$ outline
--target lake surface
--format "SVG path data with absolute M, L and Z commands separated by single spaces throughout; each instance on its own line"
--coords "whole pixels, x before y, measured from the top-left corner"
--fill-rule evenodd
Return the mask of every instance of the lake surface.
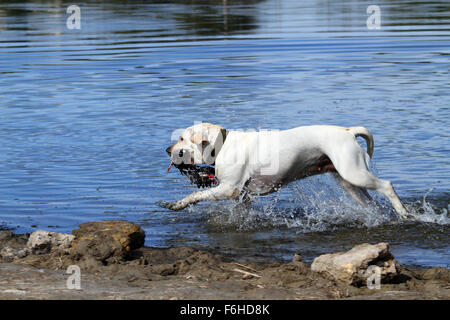
M 45 229 L 60 232 L 69 232 L 83 222 L 105 219 L 126 219 L 140 224 L 146 232 L 146 245 L 163 247 L 185 245 L 218 250 L 244 260 L 250 257 L 264 260 L 291 259 L 293 252 L 300 252 L 308 262 L 321 253 L 346 250 L 362 242 L 388 242 L 400 263 L 427 266 L 450 266 L 450 219 L 448 215 L 450 194 L 450 74 L 450 3 L 446 1 L 377 1 L 381 11 L 381 29 L 371 30 L 366 26 L 368 1 L 298 1 L 294 0 L 238 1 L 76 1 L 81 10 L 81 29 L 67 29 L 67 3 L 60 1 L 1 1 L 0 12 L 0 228 L 23 232 Z M 169 159 L 164 150 L 170 144 L 173 130 L 193 125 L 197 121 L 212 122 L 233 130 L 286 129 L 302 125 L 329 124 L 344 126 L 366 126 L 375 136 L 375 149 L 372 170 L 379 177 L 390 180 L 416 220 L 400 223 L 383 197 L 375 196 L 384 209 L 362 208 L 349 199 L 329 176 L 313 177 L 290 185 L 279 193 L 257 199 L 250 212 L 244 213 L 227 201 L 203 203 L 179 212 L 173 212 L 157 206 L 156 201 L 179 199 L 195 190 L 176 169 L 166 174 Z

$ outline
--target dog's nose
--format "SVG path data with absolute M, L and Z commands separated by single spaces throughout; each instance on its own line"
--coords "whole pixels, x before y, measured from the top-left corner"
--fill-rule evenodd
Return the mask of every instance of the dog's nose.
M 180 158 L 182 158 L 184 153 L 184 151 L 182 148 L 179 152 L 179 154 L 178 154 Z

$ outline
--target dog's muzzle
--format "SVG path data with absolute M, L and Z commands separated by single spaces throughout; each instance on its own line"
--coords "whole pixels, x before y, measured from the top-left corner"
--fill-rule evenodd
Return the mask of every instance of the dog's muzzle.
M 169 172 L 171 167 L 175 164 L 176 167 L 181 166 L 179 165 L 189 164 L 184 162 L 186 161 L 176 161 L 174 162 L 172 155 L 172 151 L 173 146 L 171 146 L 167 148 L 166 151 L 169 155 L 171 159 L 170 165 L 169 166 L 167 170 L 167 172 Z M 184 156 L 185 157 L 189 157 L 190 153 L 187 150 L 183 149 L 178 149 L 180 150 L 176 150 L 176 152 L 173 156 L 178 157 L 178 160 L 182 160 Z

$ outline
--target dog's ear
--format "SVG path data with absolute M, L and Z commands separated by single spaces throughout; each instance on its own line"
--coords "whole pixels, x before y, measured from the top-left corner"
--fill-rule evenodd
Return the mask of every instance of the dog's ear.
M 222 146 L 224 142 L 226 137 L 227 132 L 225 128 L 222 127 L 220 130 L 220 137 L 221 141 L 220 139 Z
M 210 142 L 214 144 L 215 146 L 220 148 L 223 144 L 225 140 L 226 134 L 226 129 L 220 126 L 215 126 L 212 128 L 210 128 L 210 134 L 212 138 L 211 140 L 210 138 Z

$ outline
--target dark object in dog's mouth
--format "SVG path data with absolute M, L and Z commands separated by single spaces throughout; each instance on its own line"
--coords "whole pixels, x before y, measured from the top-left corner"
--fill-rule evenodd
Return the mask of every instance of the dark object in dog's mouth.
M 182 164 L 176 165 L 178 164 L 173 164 L 183 175 L 187 176 L 191 184 L 195 185 L 200 188 L 210 187 L 218 185 L 219 183 L 218 179 L 215 176 L 215 170 L 214 166 L 206 165 Z M 168 172 L 170 168 L 169 165 Z

